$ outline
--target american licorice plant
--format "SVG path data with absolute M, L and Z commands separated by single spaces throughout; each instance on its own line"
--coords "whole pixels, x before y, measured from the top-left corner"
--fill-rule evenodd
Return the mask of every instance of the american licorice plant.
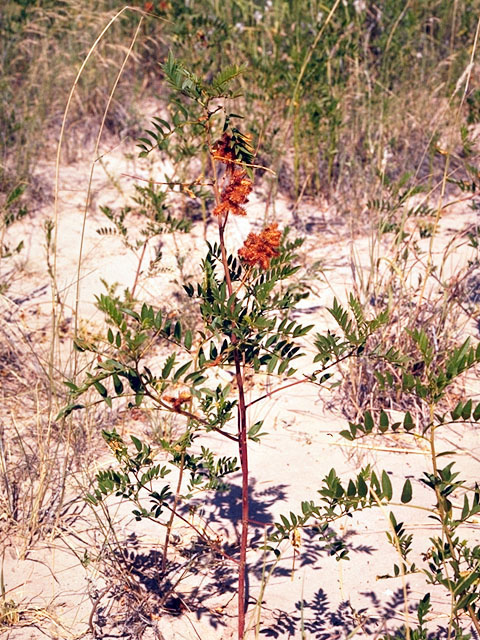
M 76 340 L 75 349 L 95 352 L 97 360 L 96 371 L 88 373 L 82 385 L 73 380 L 67 383 L 72 392 L 72 402 L 61 412 L 64 416 L 84 406 L 77 400 L 92 386 L 110 408 L 115 400 L 128 398 L 129 407 L 137 407 L 148 402 L 156 408 L 182 417 L 183 431 L 174 442 L 163 441 L 161 445 L 170 458 L 165 465 L 155 464 L 151 447 L 132 435 L 135 454 L 131 454 L 123 438 L 115 431 L 103 431 L 103 436 L 116 457 L 120 470 L 108 469 L 97 474 L 97 485 L 87 498 L 94 506 L 113 493 L 134 502 L 136 519 L 152 518 L 166 527 L 162 569 L 166 571 L 171 530 L 175 516 L 188 523 L 178 509 L 196 492 L 224 488 L 223 477 L 240 469 L 242 481 L 242 508 L 239 558 L 232 558 L 238 567 L 238 639 L 245 636 L 247 551 L 249 526 L 249 493 L 248 440 L 259 441 L 262 423 L 250 424 L 245 393 L 245 369 L 288 377 L 296 373 L 291 362 L 302 354 L 298 340 L 312 328 L 288 319 L 288 312 L 305 293 L 288 287 L 283 290 L 277 285 L 298 271 L 293 264 L 300 241 L 290 241 L 275 223 L 265 226 L 260 233 L 250 233 L 236 256 L 229 252 L 225 240 L 225 230 L 231 216 L 246 216 L 245 204 L 253 187 L 254 154 L 250 139 L 234 125 L 242 117 L 227 110 L 226 105 L 235 95 L 228 85 L 242 70 L 233 66 L 221 72 L 209 83 L 201 81 L 170 55 L 162 67 L 173 93 L 171 122 L 155 117 L 151 128 L 140 141 L 141 157 L 158 148 L 174 155 L 177 160 L 189 157 L 193 138 L 209 162 L 208 178 L 200 177 L 180 187 L 191 195 L 211 189 L 212 213 L 218 227 L 218 241 L 207 245 L 207 253 L 202 262 L 203 278 L 197 283 L 185 282 L 182 287 L 198 308 L 201 330 L 187 329 L 181 319 L 173 320 L 145 302 L 137 312 L 131 295 L 126 296 L 127 303 L 111 295 L 101 295 L 97 302 L 110 324 L 105 348 Z M 191 452 L 191 447 L 203 433 L 214 432 L 238 444 L 238 458 L 216 457 L 209 448 L 202 446 L 200 454 Z M 147 365 L 147 353 L 162 339 L 170 352 L 159 372 L 153 372 Z M 169 473 L 168 463 L 177 466 L 179 474 L 174 490 L 167 483 L 160 491 L 152 484 Z M 233 375 L 233 384 L 220 384 L 214 372 L 219 368 L 227 368 Z M 163 220 L 165 232 L 178 229 L 177 221 L 170 215 L 167 223 Z M 146 494 L 151 501 L 147 509 L 142 502 Z M 186 494 L 184 488 L 186 472 L 190 474 Z M 197 534 L 205 540 L 206 533 L 196 529 Z M 178 183 L 172 183 L 167 188 L 178 188 Z
M 60 412 L 63 417 L 84 406 L 79 399 L 92 388 L 109 407 L 119 402 L 133 409 L 142 405 L 174 415 L 178 419 L 174 438 L 161 440 L 164 462 L 159 464 L 152 447 L 133 435 L 131 446 L 114 430 L 102 432 L 117 461 L 117 467 L 100 471 L 87 499 L 94 507 L 113 494 L 133 502 L 136 520 L 149 519 L 166 528 L 160 573 L 167 577 L 171 534 L 175 518 L 192 527 L 201 540 L 238 568 L 238 639 L 247 635 L 247 555 L 249 532 L 249 487 L 248 442 L 262 439 L 262 422 L 250 424 L 249 407 L 291 386 L 306 383 L 324 385 L 335 366 L 351 356 L 376 360 L 380 381 L 401 394 L 415 393 L 429 403 L 431 423 L 423 426 L 421 436 L 430 443 L 433 473 L 426 473 L 423 482 L 435 492 L 436 503 L 432 511 L 445 537 L 431 539 L 430 562 L 424 572 L 430 582 L 445 586 L 454 597 L 453 621 L 458 612 L 466 609 L 478 629 L 478 547 L 471 549 L 454 535 L 457 527 L 480 511 L 478 487 L 466 499 L 460 518 L 453 518 L 450 494 L 463 487 L 451 472 L 451 464 L 442 469 L 437 465 L 434 432 L 448 419 L 439 415 L 436 406 L 448 385 L 463 371 L 480 361 L 480 347 L 472 351 L 467 344 L 451 353 L 435 368 L 424 332 L 412 333 L 430 374 L 431 382 L 422 384 L 409 373 L 412 360 L 372 337 L 390 319 L 387 310 L 368 320 L 358 300 L 351 296 L 346 310 L 335 300 L 330 311 L 341 330 L 340 335 L 330 332 L 315 335 L 313 373 L 301 376 L 292 364 L 302 353 L 302 341 L 312 328 L 290 319 L 290 313 L 305 294 L 301 288 L 281 285 L 299 269 L 293 264 L 300 240 L 289 241 L 287 232 L 270 223 L 258 233 L 250 233 L 236 254 L 228 250 L 225 231 L 232 216 L 246 216 L 245 205 L 252 190 L 256 166 L 251 139 L 236 126 L 241 117 L 227 109 L 235 95 L 229 86 L 242 70 L 234 66 L 224 70 L 207 83 L 195 76 L 171 55 L 161 67 L 172 90 L 169 120 L 154 118 L 151 129 L 140 139 L 141 157 L 158 148 L 181 163 L 196 153 L 203 155 L 203 174 L 179 186 L 183 192 L 209 203 L 218 231 L 218 240 L 207 244 L 199 283 L 183 282 L 183 288 L 198 313 L 195 328 L 150 304 L 137 302 L 129 291 L 123 300 L 112 294 L 100 296 L 97 301 L 109 324 L 106 341 L 94 345 L 77 339 L 74 348 L 95 353 L 95 368 L 82 381 L 68 380 L 72 401 Z M 356 511 L 389 504 L 394 493 L 388 474 L 365 467 L 352 480 L 341 480 L 333 468 L 323 480 L 319 503 L 304 501 L 300 513 L 282 517 L 269 533 L 264 549 L 274 557 L 258 601 L 281 553 L 282 542 L 289 541 L 296 549 L 302 529 L 311 526 L 338 559 L 346 556 L 348 549 L 330 539 L 330 524 Z M 235 556 L 227 555 L 218 542 L 184 516 L 184 508 L 198 492 L 226 489 L 225 477 L 241 470 L 242 500 L 239 549 Z M 407 411 L 404 422 L 392 424 L 383 410 L 377 418 L 367 411 L 362 422 L 341 433 L 349 440 L 400 428 L 408 434 L 414 430 L 413 418 Z M 391 513 L 391 542 L 403 561 L 393 569 L 396 576 L 419 570 L 405 562 L 412 541 Z M 245 391 L 246 372 L 275 374 L 280 381 L 278 387 L 247 402 Z M 200 442 L 203 435 L 215 433 L 237 444 L 239 457 L 220 456 Z M 162 233 L 189 230 L 174 215 L 166 214 L 164 196 L 158 220 Z M 458 404 L 451 419 L 480 420 L 480 405 L 473 410 L 471 400 Z M 430 606 L 428 593 L 419 605 L 419 627 L 405 632 L 408 639 L 427 637 L 422 618 Z M 400 501 L 405 504 L 413 498 L 410 479 L 405 480 Z M 153 350 L 158 357 L 161 344 L 164 361 L 157 371 L 150 357 Z M 174 466 L 178 477 L 172 485 L 165 479 Z M 232 375 L 230 384 L 222 381 L 229 378 L 218 374 L 224 368 Z M 453 566 L 453 578 L 446 576 L 446 564 Z M 178 191 L 179 183 L 172 181 L 166 188 Z M 259 632 L 260 613 L 255 626 Z M 396 379 L 388 371 L 398 371 Z
M 171 122 L 156 117 L 140 142 L 141 157 L 159 148 L 180 162 L 191 157 L 193 148 L 206 157 L 209 165 L 208 178 L 201 176 L 179 186 L 183 192 L 209 200 L 204 187 L 211 189 L 212 213 L 218 228 L 218 241 L 207 244 L 200 283 L 185 282 L 182 287 L 198 309 L 200 329 L 187 329 L 182 319 L 173 319 L 145 302 L 137 311 L 131 291 L 123 299 L 113 295 L 101 295 L 96 303 L 105 314 L 109 328 L 104 346 L 76 340 L 75 349 L 95 353 L 96 367 L 81 384 L 73 380 L 66 383 L 72 392 L 71 402 L 60 412 L 63 417 L 84 406 L 78 399 L 92 387 L 109 407 L 121 399 L 133 408 L 143 404 L 178 415 L 183 431 L 172 441 L 162 440 L 162 448 L 168 457 L 166 464 L 156 464 L 151 446 L 132 435 L 133 455 L 118 432 L 103 430 L 103 436 L 117 460 L 118 468 L 98 472 L 94 489 L 86 498 L 95 507 L 111 493 L 133 502 L 136 519 L 152 519 L 166 528 L 161 571 L 167 571 L 169 542 L 175 517 L 194 528 L 197 535 L 226 557 L 218 544 L 184 518 L 180 508 L 200 491 L 225 489 L 224 477 L 241 469 L 242 509 L 238 558 L 229 557 L 238 567 L 238 639 L 245 638 L 247 603 L 247 557 L 249 526 L 249 486 L 248 441 L 260 442 L 262 422 L 250 424 L 248 407 L 287 387 L 304 383 L 323 384 L 330 376 L 329 370 L 336 364 L 363 351 L 369 335 L 388 320 L 384 312 L 369 322 L 364 319 L 356 299 L 350 298 L 350 315 L 335 302 L 331 312 L 348 329 L 345 339 L 330 333 L 316 338 L 318 370 L 309 375 L 292 378 L 297 371 L 291 363 L 303 354 L 300 340 L 313 328 L 290 319 L 289 313 L 306 294 L 300 287 L 279 287 L 300 268 L 293 264 L 301 240 L 288 241 L 288 230 L 281 231 L 275 223 L 266 225 L 260 233 L 250 233 L 236 255 L 229 253 L 224 232 L 231 216 L 244 216 L 256 166 L 251 140 L 234 125 L 242 117 L 227 110 L 227 104 L 236 96 L 229 86 L 242 69 L 230 66 L 206 84 L 170 55 L 162 67 L 173 94 L 171 102 Z M 278 546 L 284 538 L 293 540 L 300 529 L 321 514 L 311 502 L 302 504 L 303 516 L 283 518 L 265 548 L 279 558 Z M 291 378 L 286 384 L 247 403 L 245 395 L 245 372 L 274 374 L 280 379 Z M 238 444 L 238 457 L 218 457 L 204 445 L 199 454 L 191 450 L 203 433 L 214 432 Z M 345 513 L 372 505 L 374 499 L 362 491 L 376 474 L 362 471 Z M 169 352 L 159 372 L 149 369 L 148 356 L 153 346 L 163 342 Z M 187 231 L 173 215 L 162 215 L 162 232 Z M 169 464 L 178 469 L 178 479 L 173 488 L 167 482 L 160 491 L 155 483 L 170 474 Z M 230 370 L 234 384 L 219 383 L 218 369 Z M 324 516 L 325 524 L 338 517 L 334 505 Z M 327 524 L 318 532 L 328 539 Z M 166 189 L 178 189 L 178 182 L 171 182 Z M 333 549 L 332 553 L 344 554 L 344 549 Z

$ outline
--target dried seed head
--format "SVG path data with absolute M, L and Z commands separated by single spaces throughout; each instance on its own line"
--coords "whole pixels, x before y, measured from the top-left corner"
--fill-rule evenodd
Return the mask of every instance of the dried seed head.
M 300 549 L 302 540 L 301 537 L 301 532 L 298 528 L 294 528 L 294 529 L 291 534 L 291 542 L 292 546 L 296 549 Z
M 282 233 L 278 229 L 276 223 L 268 226 L 258 235 L 252 232 L 248 236 L 243 246 L 238 253 L 240 257 L 247 265 L 252 266 L 258 265 L 265 270 L 269 267 L 271 259 L 279 254 L 278 249 L 280 242 Z
M 213 146 L 213 158 L 218 161 L 230 165 L 235 162 L 235 156 L 234 154 L 231 136 L 225 131 L 220 139 L 215 142 Z
M 168 403 L 172 405 L 174 411 L 179 412 L 181 409 L 181 405 L 186 402 L 189 402 L 192 398 L 191 394 L 186 391 L 182 391 L 178 397 L 166 395 L 163 396 L 163 400 Z
M 248 201 L 248 197 L 252 190 L 253 186 L 252 181 L 246 176 L 246 172 L 242 170 L 235 170 L 231 175 L 229 183 L 222 192 L 220 197 L 221 201 L 213 210 L 213 215 L 224 215 L 230 212 L 235 215 L 246 215 L 245 209 L 241 206 Z

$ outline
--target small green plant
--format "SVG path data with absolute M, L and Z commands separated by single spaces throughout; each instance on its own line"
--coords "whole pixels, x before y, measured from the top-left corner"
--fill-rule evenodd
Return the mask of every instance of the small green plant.
M 366 410 L 360 422 L 349 422 L 349 428 L 339 433 L 350 442 L 402 432 L 417 441 L 424 441 L 429 452 L 431 471 L 427 471 L 417 480 L 431 491 L 430 516 L 438 526 L 438 535 L 432 536 L 422 555 L 423 563 L 419 564 L 408 559 L 411 550 L 413 535 L 407 532 L 403 522 L 398 522 L 393 512 L 389 513 L 389 527 L 388 540 L 399 556 L 400 562 L 393 565 L 393 573 L 379 578 L 398 577 L 420 572 L 426 576 L 427 583 L 444 587 L 450 595 L 451 603 L 448 638 L 464 638 L 461 620 L 462 613 L 467 612 L 477 632 L 480 628 L 478 602 L 480 598 L 480 546 L 469 542 L 460 532 L 462 527 L 473 523 L 480 512 L 480 489 L 477 483 L 469 483 L 461 477 L 461 471 L 454 471 L 455 461 L 445 464 L 443 459 L 456 456 L 456 450 L 438 450 L 438 432 L 450 424 L 477 423 L 480 419 L 480 404 L 475 404 L 471 398 L 459 401 L 453 410 L 445 412 L 441 405 L 449 388 L 460 376 L 480 363 L 480 344 L 474 347 L 468 338 L 460 347 L 449 350 L 442 365 L 434 364 L 435 348 L 423 330 L 410 332 L 423 366 L 420 373 L 412 374 L 405 360 L 394 358 L 400 377 L 399 384 L 391 374 L 379 375 L 382 385 L 392 393 L 415 397 L 425 410 L 416 413 L 424 418 L 415 420 L 407 410 L 402 420 L 391 421 L 387 411 L 381 410 L 375 415 Z M 327 523 L 352 509 L 379 506 L 392 500 L 394 494 L 391 481 L 384 471 L 380 479 L 367 469 L 370 486 L 366 483 L 365 471 L 345 488 L 333 469 L 325 480 L 326 487 L 320 490 L 321 504 L 303 503 L 301 515 L 292 514 L 276 524 L 277 532 L 270 537 L 270 541 L 277 542 L 291 537 L 297 528 L 306 526 L 312 516 Z M 424 625 L 424 616 L 429 607 L 430 596 L 428 592 L 418 606 L 419 627 L 415 629 L 406 628 L 404 637 L 411 640 L 427 637 Z M 399 495 L 400 503 L 405 505 L 411 503 L 414 494 L 411 480 L 407 478 Z M 340 558 L 347 553 L 342 548 Z
M 21 200 L 26 188 L 26 184 L 19 184 L 8 193 L 6 195 L 5 201 L 0 208 L 0 260 L 10 257 L 21 252 L 24 245 L 24 240 L 15 240 L 13 245 L 6 241 L 6 237 L 9 230 L 15 222 L 23 218 L 27 213 L 27 209 L 25 205 Z M 6 287 L 7 283 L 1 282 L 0 286 L 2 289 Z
M 2 555 L 2 563 L 0 569 L 0 593 L 1 597 L 0 604 L 0 629 L 6 627 L 13 626 L 20 620 L 19 608 L 13 599 L 7 599 L 6 594 L 6 590 L 4 578 L 4 552 Z
M 174 217 L 168 211 L 167 200 L 167 192 L 157 187 L 151 182 L 146 186 L 136 186 L 136 195 L 133 199 L 135 206 L 125 206 L 118 212 L 114 212 L 109 206 L 102 206 L 101 211 L 113 226 L 105 226 L 97 229 L 97 233 L 104 235 L 119 234 L 125 247 L 134 253 L 138 263 L 133 284 L 129 292 L 130 297 L 134 298 L 143 263 L 148 246 L 156 239 L 156 255 L 150 260 L 149 269 L 151 273 L 161 260 L 162 256 L 162 235 L 178 232 L 188 233 L 191 227 L 191 222 L 187 219 Z M 136 237 L 131 240 L 129 230 L 133 226 L 129 220 L 135 216 L 145 222 L 140 228 L 136 225 Z

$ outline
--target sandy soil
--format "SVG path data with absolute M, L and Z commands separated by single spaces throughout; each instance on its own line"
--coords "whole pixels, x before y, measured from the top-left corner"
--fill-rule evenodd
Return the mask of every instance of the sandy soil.
M 7 640 L 50 638 L 141 638 L 223 640 L 235 637 L 235 566 L 194 539 L 189 529 L 177 522 L 169 580 L 176 587 L 168 596 L 158 572 L 163 530 L 150 523 L 134 521 L 128 505 L 109 500 L 107 510 L 117 537 L 108 532 L 105 513 L 98 512 L 98 520 L 82 499 L 88 477 L 113 462 L 97 432 L 113 418 L 101 413 L 86 416 L 90 426 L 97 422 L 94 435 L 85 436 L 82 467 L 67 483 L 67 507 L 47 533 L 36 536 L 26 551 L 21 527 L 14 528 L 3 518 L 2 571 L 6 602 L 11 604 L 11 616 L 0 631 Z M 379 579 L 392 571 L 395 554 L 387 542 L 388 512 L 376 508 L 340 522 L 335 532 L 351 547 L 350 560 L 336 562 L 315 536 L 305 533 L 298 552 L 286 542 L 284 556 L 272 574 L 260 610 L 254 606 L 259 596 L 265 559 L 261 549 L 265 528 L 260 524 L 252 525 L 249 587 L 251 622 L 261 620 L 259 638 L 306 638 L 319 640 L 376 637 L 395 632 L 405 621 L 403 589 L 408 589 L 411 620 L 415 618 L 414 606 L 427 590 L 432 592 L 433 609 L 429 616 L 434 638 L 441 638 L 448 621 L 448 602 L 438 589 L 426 588 L 423 576 Z M 291 510 L 299 513 L 301 500 L 314 500 L 322 479 L 332 467 L 345 479 L 367 464 L 388 470 L 397 496 L 406 477 L 413 478 L 415 503 L 421 506 L 430 498 L 418 480 L 430 464 L 423 448 L 401 434 L 352 445 L 338 436 L 346 421 L 336 396 L 302 384 L 253 407 L 251 421 L 263 419 L 268 436 L 250 448 L 252 483 L 252 519 L 265 525 Z M 83 332 L 93 335 L 102 329 L 102 317 L 94 305 L 95 295 L 105 291 L 100 279 L 131 287 L 137 263 L 132 253 L 125 250 L 119 238 L 100 236 L 95 230 L 106 224 L 98 206 L 123 204 L 134 182 L 123 173 L 147 176 L 156 167 L 145 167 L 117 149 L 104 158 L 109 174 L 119 181 L 116 187 L 101 166 L 95 168 L 93 198 L 86 222 L 82 265 L 79 312 Z M 368 276 L 370 244 L 368 233 L 352 237 L 347 224 L 338 218 L 334 208 L 321 203 L 303 202 L 297 216 L 308 236 L 301 257 L 308 264 L 321 264 L 312 283 L 313 295 L 302 303 L 295 316 L 322 331 L 333 324 L 327 310 L 334 296 L 344 301 L 353 284 L 351 258 L 354 253 Z M 10 285 L 1 298 L 4 332 L 25 346 L 25 334 L 41 358 L 48 356 L 51 297 L 45 247 L 44 221 L 54 215 L 50 201 L 31 217 L 15 225 L 13 232 L 26 241 L 23 253 L 1 266 Z M 89 163 L 79 162 L 61 171 L 57 268 L 63 308 L 64 338 L 56 357 L 59 375 L 71 371 L 71 340 L 79 248 Z M 139 297 L 157 302 L 171 298 L 177 276 L 175 252 L 186 257 L 186 269 L 193 273 L 201 253 L 202 231 L 200 224 L 190 236 L 164 242 L 161 269 L 152 277 L 140 278 Z M 240 493 L 238 476 L 229 493 L 199 498 L 197 513 L 185 515 L 199 526 L 206 525 L 226 551 L 233 548 L 239 535 Z M 10 459 L 20 455 L 14 429 L 32 427 L 35 398 L 30 381 L 23 390 L 21 403 L 15 403 L 15 380 L 5 382 L 2 436 Z M 454 427 L 443 432 L 440 446 L 455 448 L 465 478 L 478 479 L 480 452 L 478 433 L 473 427 Z M 426 511 L 399 506 L 394 511 L 414 535 L 414 553 L 421 558 L 435 529 Z M 477 220 L 466 203 L 449 209 L 434 251 L 440 261 L 454 232 Z M 232 248 L 240 246 L 250 229 L 259 229 L 265 212 L 261 191 L 251 198 L 247 219 L 236 219 L 228 232 Z M 153 422 L 141 414 L 134 418 L 118 411 L 114 421 L 124 434 L 151 435 Z M 452 251 L 446 268 L 453 277 L 470 258 L 473 250 Z M 275 206 L 279 224 L 293 221 L 289 203 L 280 197 Z M 237 455 L 228 443 L 213 436 L 205 440 L 220 453 Z M 31 355 L 24 374 L 41 378 L 41 368 Z M 272 389 L 275 379 L 250 386 L 249 399 L 255 399 L 267 383 Z M 39 175 L 51 184 L 54 168 L 48 164 L 38 167 Z M 478 523 L 462 533 L 470 540 L 478 540 L 480 531 Z M 374 248 L 379 257 L 388 251 L 387 245 Z M 478 393 L 474 378 L 467 383 Z M 209 226 L 208 235 L 214 238 L 214 225 Z M 418 244 L 427 247 L 428 237 Z

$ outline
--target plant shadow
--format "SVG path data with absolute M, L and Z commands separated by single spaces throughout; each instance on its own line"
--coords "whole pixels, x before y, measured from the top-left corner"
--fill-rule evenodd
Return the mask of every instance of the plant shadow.
M 235 562 L 238 558 L 241 515 L 241 488 L 233 484 L 227 492 L 216 492 L 208 502 L 208 513 L 202 512 L 202 502 L 197 501 L 193 514 L 199 531 L 211 538 L 211 542 L 192 532 L 183 539 L 172 536 L 171 552 L 165 571 L 162 571 L 162 551 L 158 548 L 146 548 L 134 533 L 130 534 L 115 554 L 108 576 L 115 586 L 110 593 L 111 597 L 123 603 L 123 611 L 119 621 L 114 624 L 115 616 L 106 616 L 106 607 L 98 607 L 95 623 L 102 630 L 124 627 L 127 621 L 131 628 L 140 622 L 162 616 L 178 617 L 188 612 L 197 619 L 207 619 L 212 628 L 227 627 L 235 616 L 235 597 L 237 585 L 237 574 Z M 251 528 L 249 546 L 255 559 L 249 562 L 249 578 L 260 583 L 265 570 L 272 568 L 272 580 L 291 576 L 292 558 L 287 556 L 273 568 L 274 556 L 266 556 L 262 550 L 266 535 L 274 527 L 273 506 L 287 498 L 286 485 L 278 485 L 259 490 L 252 481 L 250 505 Z M 364 545 L 354 547 L 349 540 L 354 532 L 348 532 L 339 537 L 333 529 L 321 532 L 316 526 L 304 531 L 301 550 L 296 561 L 299 568 L 310 566 L 314 570 L 321 569 L 322 559 L 331 555 L 331 548 L 347 548 L 358 553 L 371 553 L 373 549 Z M 270 637 L 278 637 L 279 629 L 288 634 L 297 630 L 297 617 L 285 611 L 278 611 L 276 627 L 269 627 Z M 186 519 L 193 516 L 186 508 L 181 515 Z M 254 596 L 249 595 L 249 603 L 256 603 Z M 211 536 L 214 531 L 218 539 Z M 247 592 L 252 591 L 248 583 Z
M 343 601 L 337 606 L 332 606 L 324 589 L 320 588 L 309 601 L 305 600 L 296 602 L 294 611 L 286 612 L 278 609 L 271 612 L 274 621 L 263 627 L 259 633 L 265 638 L 284 639 L 304 638 L 310 640 L 341 640 L 345 638 L 362 638 L 371 637 L 377 640 L 405 640 L 412 635 L 412 628 L 408 634 L 405 625 L 399 622 L 404 614 L 404 602 L 403 589 L 401 588 L 392 593 L 388 601 L 380 602 L 377 595 L 373 592 L 361 593 L 370 601 L 370 605 L 358 610 L 354 609 L 349 601 Z M 431 629 L 421 636 L 426 640 L 446 640 L 451 637 L 451 629 L 437 624 L 435 630 Z M 468 629 L 472 639 L 478 640 L 478 636 L 473 629 Z M 409 613 L 415 618 L 416 607 L 409 607 Z
M 208 503 L 208 518 L 204 513 L 204 532 L 221 532 L 216 540 L 208 541 L 195 534 L 183 540 L 173 538 L 169 560 L 162 572 L 162 550 L 149 548 L 132 533 L 127 538 L 122 549 L 117 550 L 111 564 L 109 579 L 113 585 L 107 597 L 111 601 L 96 611 L 94 623 L 99 632 L 98 638 L 113 638 L 118 631 L 121 638 L 142 638 L 141 630 L 149 623 L 154 627 L 156 618 L 176 618 L 188 613 L 190 618 L 206 620 L 213 630 L 235 626 L 237 575 L 235 562 L 238 558 L 241 512 L 241 488 L 233 484 L 228 493 L 216 493 Z M 292 611 L 268 608 L 268 601 L 262 603 L 261 638 L 308 638 L 312 640 L 339 640 L 346 637 L 373 637 L 379 640 L 405 640 L 406 634 L 402 619 L 404 611 L 403 591 L 399 589 L 382 602 L 374 591 L 362 593 L 367 605 L 356 611 L 348 600 L 332 606 L 325 588 L 319 588 L 310 600 L 304 599 L 296 603 Z M 315 526 L 302 532 L 301 549 L 287 553 L 275 567 L 275 558 L 262 553 L 266 533 L 274 527 L 272 508 L 275 503 L 286 499 L 286 485 L 279 485 L 260 490 L 252 482 L 250 510 L 252 525 L 248 548 L 257 552 L 255 561 L 249 563 L 249 576 L 259 581 L 272 569 L 271 580 L 289 578 L 295 566 L 316 571 L 322 570 L 325 559 L 341 550 L 371 555 L 376 548 L 362 544 L 355 545 L 355 532 L 350 530 L 339 535 L 332 527 L 323 532 Z M 442 640 L 448 637 L 446 628 L 437 626 L 424 640 Z M 125 635 L 127 629 L 135 629 L 137 635 Z M 250 594 L 249 601 L 253 606 L 257 601 Z M 113 606 L 117 615 L 108 615 Z M 410 612 L 415 620 L 415 607 Z M 119 602 L 122 606 L 118 613 Z

